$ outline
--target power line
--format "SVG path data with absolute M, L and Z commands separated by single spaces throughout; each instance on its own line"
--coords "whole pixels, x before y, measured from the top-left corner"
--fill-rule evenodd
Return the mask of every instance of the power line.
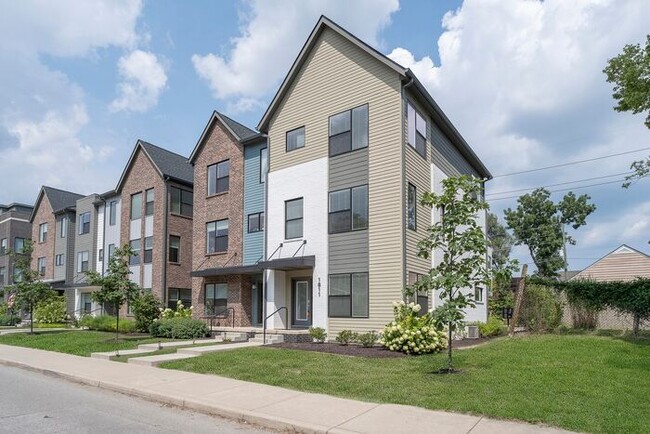
M 650 149 L 650 147 L 646 147 L 640 149 L 632 150 L 619 153 L 613 154 L 582 160 L 570 162 L 549 166 L 533 169 L 503 174 L 493 176 L 493 178 L 505 177 L 534 172 L 546 170 L 556 168 L 569 166 L 577 164 L 585 163 L 618 156 L 625 155 L 648 150 Z
M 632 170 L 627 172 L 619 173 L 610 175 L 588 178 L 577 180 L 559 183 L 546 185 L 537 187 L 532 187 L 514 190 L 491 193 L 486 194 L 486 196 L 493 196 L 501 194 L 506 194 L 534 190 L 539 188 L 543 188 L 559 186 L 571 184 L 580 182 L 589 181 L 614 177 L 616 176 L 629 175 L 634 173 Z
M 582 186 L 578 186 L 571 188 L 558 189 L 548 191 L 551 193 L 581 189 L 585 188 L 605 185 L 617 183 L 621 183 L 626 180 L 622 179 L 618 180 L 600 183 L 586 185 Z M 517 195 L 511 196 L 489 199 L 490 202 L 501 200 L 510 199 L 520 197 Z

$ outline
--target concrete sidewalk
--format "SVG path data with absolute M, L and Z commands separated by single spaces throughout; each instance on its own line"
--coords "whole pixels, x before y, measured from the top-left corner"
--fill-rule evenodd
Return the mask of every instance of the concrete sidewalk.
M 567 433 L 558 429 L 521 423 L 495 420 L 483 417 L 429 410 L 409 406 L 370 403 L 252 383 L 211 375 L 205 375 L 95 359 L 20 347 L 0 345 L 0 364 L 19 367 L 63 378 L 88 385 L 136 396 L 201 412 L 244 421 L 273 429 L 321 433 L 412 433 L 416 432 L 457 433 Z

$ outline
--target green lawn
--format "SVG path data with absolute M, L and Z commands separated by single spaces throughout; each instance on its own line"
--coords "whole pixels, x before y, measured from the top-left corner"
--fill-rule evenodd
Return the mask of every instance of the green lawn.
M 631 341 L 612 337 L 543 335 L 499 340 L 480 347 L 455 352 L 456 367 L 463 369 L 461 374 L 439 375 L 431 373 L 444 365 L 445 354 L 389 359 L 370 359 L 274 348 L 254 348 L 209 354 L 195 358 L 165 363 L 163 367 L 202 373 L 211 373 L 249 381 L 376 402 L 407 404 L 428 408 L 479 414 L 505 419 L 516 419 L 559 426 L 571 430 L 598 432 L 649 433 L 650 426 L 650 340 Z
M 120 340 L 116 345 L 115 340 L 115 333 L 111 332 L 105 332 L 82 330 L 78 331 L 45 332 L 41 333 L 36 332 L 32 335 L 28 333 L 15 333 L 0 336 L 0 344 L 13 345 L 59 352 L 83 356 L 89 356 L 94 352 L 104 352 L 113 351 L 119 348 L 120 350 L 135 349 L 139 344 L 152 343 L 160 341 L 167 341 L 170 339 L 165 339 L 151 338 L 145 335 L 141 336 L 136 336 L 120 335 Z

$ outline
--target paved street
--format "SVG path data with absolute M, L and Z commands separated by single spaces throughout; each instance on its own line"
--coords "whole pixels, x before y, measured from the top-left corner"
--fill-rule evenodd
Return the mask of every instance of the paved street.
M 149 433 L 172 432 L 213 433 L 262 433 L 269 432 L 256 427 L 173 407 L 162 405 L 96 388 L 72 383 L 16 368 L 0 366 L 0 433 L 18 434 L 23 433 Z

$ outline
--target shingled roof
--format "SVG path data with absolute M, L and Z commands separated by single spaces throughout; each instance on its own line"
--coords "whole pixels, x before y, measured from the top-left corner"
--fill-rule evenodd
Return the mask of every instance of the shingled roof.
M 44 195 L 46 195 L 54 214 L 58 213 L 67 209 L 75 209 L 77 200 L 83 198 L 84 195 L 79 194 L 51 187 L 47 186 L 42 186 L 36 201 L 34 205 L 30 219 L 32 221 Z

